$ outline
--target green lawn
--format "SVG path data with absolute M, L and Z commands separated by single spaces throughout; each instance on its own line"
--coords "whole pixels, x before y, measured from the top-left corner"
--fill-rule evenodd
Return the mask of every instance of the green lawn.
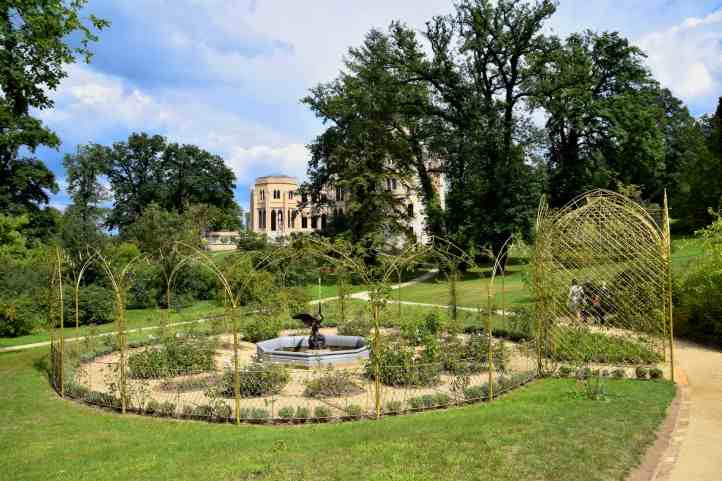
M 458 306 L 471 307 L 487 307 L 487 293 L 490 282 L 490 267 L 479 271 L 466 273 L 463 279 L 457 283 L 457 302 Z M 524 276 L 529 275 L 528 264 L 520 263 L 509 266 L 507 273 L 503 280 L 505 294 L 503 300 L 504 304 L 510 307 L 520 307 L 531 304 L 532 300 L 528 287 L 524 282 Z M 443 276 L 402 289 L 402 300 L 425 303 L 442 304 L 448 304 L 450 297 L 448 281 Z M 690 237 L 679 237 L 673 239 L 672 250 L 672 267 L 674 272 L 680 272 L 700 258 L 704 253 L 701 242 L 698 238 Z M 495 293 L 492 304 L 497 307 L 502 307 L 502 278 L 497 276 L 494 286 Z
M 0 354 L 0 443 L 3 447 L 0 468 L 4 481 L 63 480 L 91 481 L 128 480 L 224 480 L 387 480 L 391 481 L 470 480 L 622 480 L 641 457 L 675 392 L 668 382 L 610 381 L 608 401 L 590 401 L 574 395 L 574 380 L 542 380 L 492 403 L 371 421 L 286 427 L 222 425 L 114 414 L 60 399 L 50 388 L 41 365 L 47 349 Z
M 222 314 L 224 310 L 213 301 L 199 301 L 192 305 L 179 311 L 171 311 L 169 321 L 170 323 L 187 321 Z M 160 311 L 154 307 L 146 309 L 132 309 L 126 311 L 127 329 L 135 329 L 159 325 Z M 31 334 L 14 338 L 0 338 L 0 347 L 5 347 L 35 343 L 49 340 L 49 333 L 43 329 L 39 329 Z M 80 328 L 70 327 L 65 328 L 66 339 L 87 335 L 91 332 L 91 328 L 87 326 L 80 326 Z M 115 323 L 112 322 L 95 327 L 95 333 L 111 332 L 115 330 Z
M 528 269 L 526 264 L 515 264 L 508 267 L 505 277 L 497 276 L 494 282 L 494 296 L 492 302 L 495 306 L 501 306 L 503 301 L 507 306 L 519 306 L 531 303 L 531 296 L 523 280 Z M 486 267 L 478 272 L 467 272 L 457 283 L 457 305 L 467 307 L 478 307 L 487 308 L 487 294 L 491 279 L 491 268 Z M 402 289 L 401 298 L 405 301 L 439 304 L 448 304 L 450 299 L 449 284 L 446 278 L 442 276 Z M 504 296 L 502 299 L 502 283 L 504 288 Z

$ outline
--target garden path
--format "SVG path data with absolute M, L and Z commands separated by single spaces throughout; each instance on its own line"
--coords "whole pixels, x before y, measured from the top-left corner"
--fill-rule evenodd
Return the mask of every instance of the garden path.
M 689 342 L 677 341 L 676 346 L 677 365 L 686 373 L 689 386 L 689 423 L 685 432 L 676 432 L 673 436 L 683 436 L 675 464 L 668 479 L 672 481 L 722 481 L 722 352 L 703 347 Z
M 18 351 L 48 346 L 50 345 L 50 341 L 44 341 L 35 343 L 0 348 L 0 353 Z M 415 279 L 401 284 L 401 288 L 414 284 L 418 282 L 422 282 L 436 275 L 438 270 L 434 269 Z M 203 318 L 197 320 L 178 322 L 169 324 L 168 327 L 173 327 L 196 323 L 200 323 L 208 321 L 210 319 Z M 149 326 L 126 331 L 128 334 L 138 332 L 150 331 L 159 329 L 159 326 Z M 359 299 L 368 300 L 368 291 L 355 293 L 349 297 Z M 73 342 L 85 340 L 85 336 L 71 338 L 66 338 L 65 342 Z M 116 334 L 112 332 L 98 334 L 97 337 L 102 337 L 114 335 Z M 331 297 L 320 300 L 322 303 L 337 299 L 337 297 Z M 395 284 L 390 289 L 398 289 L 399 285 Z M 312 305 L 320 301 L 311 301 Z

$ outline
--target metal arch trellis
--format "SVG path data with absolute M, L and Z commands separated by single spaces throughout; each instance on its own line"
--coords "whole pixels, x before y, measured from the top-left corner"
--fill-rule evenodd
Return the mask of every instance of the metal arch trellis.
M 534 293 L 536 300 L 538 370 L 540 374 L 554 368 L 559 361 L 580 364 L 652 364 L 666 359 L 669 350 L 671 376 L 674 380 L 670 279 L 670 247 L 666 197 L 662 213 L 662 227 L 657 223 L 649 212 L 636 203 L 620 194 L 604 190 L 595 190 L 579 196 L 558 211 L 550 211 L 543 199 L 538 213 L 534 251 L 532 260 Z M 610 354 L 610 345 L 619 350 L 620 354 Z

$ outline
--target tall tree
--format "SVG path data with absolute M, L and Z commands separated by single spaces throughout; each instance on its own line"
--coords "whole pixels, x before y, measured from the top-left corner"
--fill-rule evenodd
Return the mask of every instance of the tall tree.
M 618 182 L 642 185 L 645 195 L 658 197 L 661 193 L 660 181 L 663 175 L 663 133 L 658 122 L 661 114 L 656 101 L 657 87 L 644 63 L 645 54 L 617 33 L 595 33 L 587 31 L 580 34 L 571 34 L 548 67 L 547 81 L 534 100 L 548 112 L 548 119 L 546 124 L 549 143 L 549 184 L 551 205 L 562 205 L 577 195 L 594 187 L 610 188 Z
M 387 185 L 404 185 L 417 192 L 424 202 L 428 218 L 427 227 L 431 234 L 441 234 L 443 227 L 436 188 L 431 177 L 435 167 L 424 144 L 429 135 L 427 123 L 423 114 L 423 107 L 428 101 L 428 93 L 423 85 L 407 83 L 388 67 L 398 48 L 393 38 L 373 29 L 361 47 L 349 49 L 346 70 L 333 82 L 317 86 L 303 100 L 323 121 L 332 123 L 310 146 L 312 157 L 309 168 L 310 183 L 304 188 L 311 198 L 322 199 L 323 192 L 331 186 L 343 190 L 346 210 L 342 219 L 334 223 L 335 228 L 347 227 L 354 241 L 381 230 L 400 232 L 408 232 L 408 214 L 404 197 L 387 189 Z M 399 32 L 409 32 L 404 27 L 399 26 Z
M 720 98 L 715 114 L 711 116 L 704 116 L 693 124 L 679 130 L 676 147 L 679 160 L 679 169 L 676 186 L 671 199 L 671 212 L 680 222 L 674 226 L 680 230 L 689 232 L 706 226 L 715 219 L 715 212 L 722 210 L 722 145 L 722 98 Z
M 107 226 L 124 230 L 139 218 L 146 206 L 155 203 L 164 209 L 182 213 L 192 204 L 206 204 L 216 207 L 223 215 L 214 216 L 224 228 L 238 228 L 240 212 L 234 200 L 235 175 L 223 162 L 221 158 L 192 145 L 169 144 L 165 138 L 159 135 L 149 135 L 145 133 L 134 133 L 124 142 L 116 142 L 107 152 L 108 159 L 107 174 L 113 193 L 114 203 L 107 220 Z
M 80 56 L 88 62 L 91 54 L 89 44 L 98 39 L 92 31 L 104 29 L 109 23 L 90 14 L 88 23 L 81 18 L 81 11 L 87 2 L 83 0 L 9 0 L 0 5 L 0 210 L 16 214 L 28 213 L 30 221 L 27 228 L 38 233 L 54 221 L 55 213 L 42 210 L 42 205 L 48 203 L 48 191 L 58 192 L 54 177 L 42 161 L 32 156 L 38 146 L 57 148 L 60 142 L 57 136 L 31 115 L 31 109 L 44 110 L 54 107 L 50 94 L 67 75 L 64 67 Z M 69 37 L 75 35 L 75 47 L 69 41 Z
M 84 146 L 78 146 L 76 153 L 66 155 L 62 161 L 66 170 L 67 191 L 72 199 L 72 204 L 67 207 L 63 215 L 63 224 L 61 230 L 61 236 L 65 241 L 67 247 L 73 246 L 77 251 L 82 246 L 91 244 L 98 238 L 106 209 L 100 204 L 111 199 L 110 190 L 102 184 L 100 179 L 108 169 L 108 149 L 95 143 Z
M 434 107 L 430 112 L 441 121 L 442 130 L 435 136 L 438 150 L 444 160 L 449 192 L 447 198 L 447 227 L 462 245 L 489 245 L 496 253 L 511 234 L 518 231 L 529 231 L 543 180 L 535 166 L 536 132 L 529 120 L 527 109 L 530 98 L 536 95 L 540 80 L 547 72 L 546 66 L 558 50 L 558 40 L 541 34 L 545 23 L 555 10 L 554 2 L 547 0 L 525 3 L 503 0 L 493 3 L 487 0 L 466 0 L 458 4 L 454 15 L 437 17 L 428 22 L 424 35 L 430 46 L 431 56 L 428 60 L 408 49 L 399 66 L 409 78 L 423 80 L 430 90 Z

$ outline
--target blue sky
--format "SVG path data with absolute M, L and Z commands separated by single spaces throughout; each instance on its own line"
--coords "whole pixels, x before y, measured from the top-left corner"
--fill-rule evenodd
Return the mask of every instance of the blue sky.
M 418 29 L 433 15 L 449 13 L 453 6 L 450 0 L 277 1 L 263 0 L 90 0 L 87 10 L 112 22 L 111 27 L 100 35 L 91 64 L 72 64 L 67 78 L 55 93 L 56 108 L 39 113 L 44 122 L 59 134 L 63 142 L 59 151 L 45 150 L 37 152 L 56 174 L 62 191 L 52 197 L 51 204 L 62 209 L 68 203 L 61 160 L 64 153 L 73 152 L 78 144 L 93 142 L 109 145 L 137 131 L 163 134 L 176 143 L 193 143 L 222 156 L 237 175 L 236 199 L 245 209 L 248 204 L 248 187 L 257 176 L 281 172 L 304 178 L 308 156 L 305 147 L 323 127 L 298 100 L 314 85 L 337 76 L 347 47 L 361 43 L 366 32 L 373 27 L 383 28 L 397 18 Z M 561 36 L 584 29 L 620 31 L 648 53 L 648 64 L 659 81 L 686 102 L 695 115 L 714 111 L 722 80 L 722 1 L 694 0 L 562 0 L 549 28 Z

